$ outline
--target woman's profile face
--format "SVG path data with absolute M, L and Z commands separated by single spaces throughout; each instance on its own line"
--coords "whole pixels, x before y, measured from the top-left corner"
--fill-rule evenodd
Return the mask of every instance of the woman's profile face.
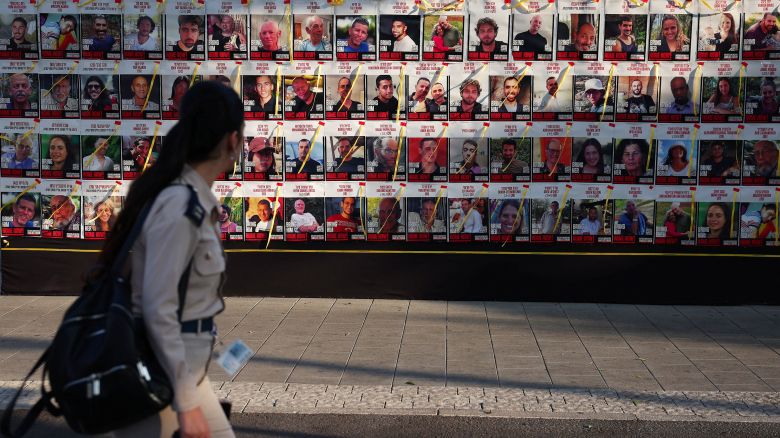
M 589 144 L 585 149 L 584 154 L 585 163 L 589 166 L 597 166 L 599 162 L 599 151 L 597 147 L 593 144 Z
M 711 205 L 707 211 L 706 219 L 706 223 L 710 233 L 718 234 L 722 231 L 725 225 L 726 219 L 725 211 L 721 207 L 717 205 Z
M 59 164 L 64 163 L 67 158 L 68 151 L 65 142 L 60 138 L 58 137 L 51 140 L 49 144 L 49 157 L 52 161 L 53 164 Z
M 518 211 L 519 210 L 512 205 L 506 204 L 501 210 L 499 217 L 500 223 L 500 232 L 503 234 L 513 234 L 515 230 L 515 224 L 517 221 Z

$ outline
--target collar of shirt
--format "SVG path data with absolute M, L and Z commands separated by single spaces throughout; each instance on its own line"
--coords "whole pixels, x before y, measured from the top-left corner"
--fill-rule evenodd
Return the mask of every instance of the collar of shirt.
M 192 167 L 187 164 L 186 163 L 181 177 L 181 181 L 192 186 L 198 194 L 198 198 L 207 213 L 216 209 L 219 204 L 218 200 L 212 192 L 210 187 L 206 182 Z

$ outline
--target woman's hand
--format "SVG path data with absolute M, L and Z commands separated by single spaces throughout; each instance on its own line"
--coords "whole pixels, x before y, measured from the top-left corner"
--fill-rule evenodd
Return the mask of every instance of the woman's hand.
M 210 438 L 211 436 L 208 423 L 207 422 L 200 407 L 198 407 L 187 411 L 177 413 L 180 430 L 179 428 L 180 438 Z

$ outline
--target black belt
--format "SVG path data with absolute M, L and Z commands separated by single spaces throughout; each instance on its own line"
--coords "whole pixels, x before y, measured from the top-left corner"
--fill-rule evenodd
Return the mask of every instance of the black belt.
M 194 333 L 196 334 L 204 332 L 211 332 L 214 326 L 214 322 L 213 317 L 206 318 L 181 322 L 181 333 Z

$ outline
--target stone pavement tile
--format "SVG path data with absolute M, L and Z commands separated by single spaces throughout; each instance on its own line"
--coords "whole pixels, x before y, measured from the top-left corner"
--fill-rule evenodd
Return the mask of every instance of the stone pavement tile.
M 705 377 L 701 377 L 687 376 L 683 377 L 675 376 L 670 377 L 660 376 L 655 377 L 664 390 L 689 391 L 715 391 L 718 389 Z
M 719 386 L 722 384 L 752 384 L 761 385 L 764 383 L 751 372 L 733 372 L 711 371 L 704 371 L 705 376 L 716 385 Z
M 592 364 L 592 358 L 587 353 L 575 352 L 556 352 L 554 353 L 544 353 L 543 357 L 547 365 L 557 363 L 575 365 L 587 365 Z
M 668 377 L 691 378 L 699 378 L 704 377 L 701 371 L 693 365 L 666 365 L 664 364 L 658 365 L 652 362 L 646 361 L 644 363 L 651 372 L 657 377 Z
M 748 383 L 726 384 L 716 383 L 717 388 L 721 391 L 742 391 L 763 392 L 767 392 L 774 391 L 772 387 L 763 382 L 758 383 Z
M 627 346 L 606 347 L 598 346 L 593 346 L 587 343 L 585 343 L 586 348 L 589 355 L 594 358 L 601 358 L 606 359 L 610 358 L 619 359 L 633 358 L 637 357 L 636 353 L 632 349 Z
M 547 369 L 551 375 L 557 375 L 562 376 L 567 375 L 586 376 L 584 375 L 598 376 L 599 372 L 596 368 L 594 364 L 583 364 L 551 363 L 547 363 Z
M 703 372 L 713 371 L 728 372 L 749 372 L 752 371 L 741 362 L 735 359 L 715 360 L 708 360 L 698 359 L 692 361 L 695 366 Z
M 549 374 L 545 371 L 517 369 L 498 369 L 499 379 L 501 387 L 522 388 L 532 388 L 547 387 L 551 386 L 552 382 Z
M 608 358 L 594 357 L 593 361 L 598 369 L 603 370 L 647 370 L 647 368 L 643 362 L 637 358 Z
M 348 353 L 352 351 L 355 344 L 354 340 L 314 340 L 307 346 L 306 353 L 308 354 L 312 352 L 330 353 L 343 352 Z
M 430 354 L 418 353 L 416 354 L 399 354 L 398 361 L 398 368 L 429 367 L 439 366 L 444 367 L 446 361 L 444 356 L 438 354 L 434 355 Z
M 363 360 L 388 361 L 392 360 L 394 362 L 396 361 L 399 353 L 399 347 L 394 348 L 392 346 L 388 347 L 371 348 L 357 347 L 351 352 L 350 360 Z
M 568 387 L 595 388 L 602 388 L 607 386 L 603 378 L 599 375 L 557 375 L 551 372 L 552 383 L 557 386 Z
M 499 368 L 510 369 L 514 368 L 519 369 L 538 369 L 545 370 L 545 363 L 541 356 L 529 357 L 528 356 L 500 355 L 497 352 L 496 357 L 496 363 Z
M 375 372 L 371 373 L 361 372 L 356 372 L 347 368 L 344 372 L 339 383 L 341 384 L 354 385 L 393 385 L 394 371 L 386 372 Z
M 624 390 L 628 389 L 637 390 L 644 390 L 653 391 L 663 389 L 657 380 L 646 375 L 638 374 L 620 374 L 608 375 L 602 375 L 608 387 L 617 390 Z
M 776 391 L 780 392 L 780 378 L 763 378 L 762 380 L 768 385 L 773 388 L 774 391 Z
M 542 352 L 546 354 L 548 353 L 567 352 L 580 352 L 585 353 L 586 351 L 584 345 L 579 341 L 570 341 L 566 341 L 556 342 L 544 342 L 540 341 L 539 346 Z
M 733 359 L 733 356 L 726 350 L 720 347 L 691 348 L 687 348 L 681 347 L 680 350 L 689 360 L 706 359 Z
M 261 367 L 263 368 L 244 369 L 236 376 L 234 380 L 240 382 L 256 382 L 260 381 L 265 382 L 285 382 L 294 368 L 290 367 Z
M 400 354 L 422 354 L 439 355 L 444 356 L 447 346 L 443 343 L 423 344 L 406 344 L 402 343 L 400 347 Z

